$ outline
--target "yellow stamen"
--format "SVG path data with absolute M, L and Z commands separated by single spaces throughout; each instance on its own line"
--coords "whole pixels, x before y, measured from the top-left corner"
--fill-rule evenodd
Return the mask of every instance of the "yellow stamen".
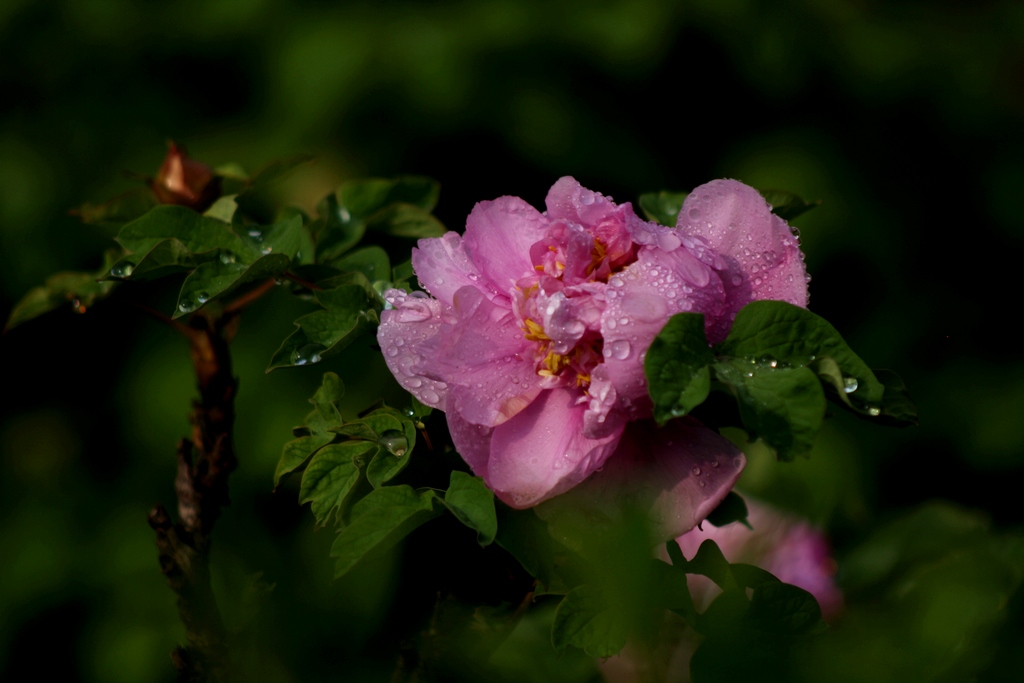
M 550 337 L 545 334 L 542 326 L 530 319 L 528 318 L 523 321 L 526 326 L 524 337 L 529 341 L 541 342 L 550 341 Z

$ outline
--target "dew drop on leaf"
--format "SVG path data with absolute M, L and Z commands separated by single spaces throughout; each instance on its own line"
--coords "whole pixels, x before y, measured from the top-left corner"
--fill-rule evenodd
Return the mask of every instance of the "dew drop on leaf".
M 200 291 L 202 292 L 197 293 L 196 298 L 200 305 L 204 304 L 210 300 L 210 296 L 208 292 L 204 291 Z
M 408 440 L 402 433 L 396 430 L 388 430 L 380 434 L 379 443 L 391 453 L 396 456 L 402 456 L 408 451 Z
M 111 269 L 110 274 L 112 277 L 125 278 L 130 277 L 135 267 L 135 264 L 129 261 L 125 261 L 117 264 Z
M 324 345 L 316 343 L 309 343 L 293 351 L 291 355 L 291 363 L 296 366 L 317 363 L 321 361 L 321 354 L 326 348 Z
M 870 416 L 876 417 L 878 416 L 882 413 L 881 412 L 880 408 L 876 407 L 871 407 L 867 409 Z
M 194 301 L 188 300 L 184 300 L 179 303 L 178 308 L 182 313 L 190 313 L 196 310 L 196 305 Z
M 859 384 L 857 379 L 853 377 L 844 377 L 844 392 L 848 394 L 855 392 L 858 388 Z

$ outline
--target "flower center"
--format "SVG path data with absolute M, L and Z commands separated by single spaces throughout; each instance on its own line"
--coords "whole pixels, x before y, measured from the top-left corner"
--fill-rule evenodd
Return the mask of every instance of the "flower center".
M 562 386 L 574 386 L 588 391 L 593 369 L 603 362 L 603 339 L 598 330 L 590 329 L 570 311 L 568 320 L 554 323 L 560 330 L 545 329 L 543 320 L 550 320 L 550 310 L 546 317 L 541 311 L 538 299 L 542 285 L 548 294 L 558 292 L 565 297 L 563 304 L 572 309 L 576 303 L 593 297 L 593 283 L 607 283 L 609 277 L 635 261 L 635 252 L 620 254 L 613 260 L 607 246 L 602 240 L 594 238 L 588 252 L 586 247 L 546 240 L 536 244 L 531 250 L 536 273 L 520 281 L 517 290 L 517 306 L 524 338 L 536 344 L 536 367 L 538 375 Z M 574 329 L 575 334 L 566 334 L 565 326 Z

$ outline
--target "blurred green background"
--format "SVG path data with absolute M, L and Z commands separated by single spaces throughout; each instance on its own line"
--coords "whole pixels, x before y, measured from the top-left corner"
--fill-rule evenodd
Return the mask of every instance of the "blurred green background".
M 566 173 L 622 202 L 657 189 L 685 189 L 724 176 L 825 200 L 821 208 L 797 220 L 813 281 L 811 308 L 833 322 L 868 363 L 900 372 L 920 405 L 921 427 L 902 431 L 874 428 L 841 414 L 829 422 L 810 460 L 778 465 L 753 445 L 743 490 L 812 519 L 830 532 L 849 604 L 847 616 L 805 656 L 801 676 L 820 681 L 1023 680 L 1024 667 L 1014 650 L 1024 639 L 1022 475 L 1024 471 L 1024 353 L 1010 338 L 1024 237 L 1024 5 L 1014 2 L 835 0 L 732 0 L 333 2 L 322 0 L 180 0 L 1 0 L 0 10 L 0 310 L 4 315 L 27 290 L 55 270 L 94 268 L 111 235 L 68 216 L 68 209 L 122 192 L 138 183 L 121 173 L 154 174 L 172 137 L 209 164 L 239 161 L 250 170 L 283 153 L 312 152 L 319 158 L 280 186 L 281 196 L 308 208 L 345 178 L 410 173 L 432 175 L 444 185 L 437 215 L 458 230 L 475 201 L 512 193 L 540 205 L 550 183 Z M 0 431 L 0 679 L 124 682 L 172 680 L 168 653 L 182 636 L 172 596 L 160 576 L 146 514 L 152 504 L 173 502 L 174 454 L 194 391 L 185 343 L 113 298 L 82 315 L 59 311 L 0 337 L 4 402 Z M 352 412 L 394 386 L 368 340 L 353 356 L 265 376 L 262 369 L 296 316 L 294 301 L 279 291 L 254 306 L 237 337 L 239 471 L 232 477 L 232 503 L 215 532 L 215 580 L 229 624 L 244 631 L 252 681 L 388 680 L 393 636 L 383 629 L 409 567 L 422 544 L 405 547 L 340 583 L 330 580 L 329 532 L 312 533 L 312 516 L 296 505 L 294 488 L 271 493 L 279 451 L 325 369 L 343 376 Z M 495 657 L 495 681 L 590 680 L 597 669 L 582 656 L 552 657 L 537 610 Z

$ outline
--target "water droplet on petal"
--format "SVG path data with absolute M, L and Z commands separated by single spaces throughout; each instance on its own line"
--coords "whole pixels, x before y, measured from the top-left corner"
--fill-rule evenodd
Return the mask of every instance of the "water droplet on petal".
M 397 346 L 393 345 L 386 348 L 386 354 L 390 357 L 394 357 L 398 354 L 398 350 Z
M 444 283 L 444 279 L 440 277 L 436 277 L 438 278 L 435 278 L 435 284 L 438 285 L 443 285 Z
M 413 377 L 408 379 L 405 383 L 407 387 L 414 388 L 418 388 L 422 386 L 422 380 L 415 377 Z
M 731 279 L 731 282 L 733 286 L 738 286 L 743 283 L 742 282 L 742 277 L 739 275 L 733 275 Z
M 400 432 L 396 430 L 388 430 L 380 434 L 379 443 L 391 453 L 396 456 L 402 456 L 408 451 L 408 439 Z
M 429 389 L 424 391 L 421 397 L 420 397 L 423 402 L 429 404 L 434 404 L 438 402 L 440 398 L 437 393 Z
M 701 473 L 701 468 L 697 466 L 696 466 L 692 468 L 692 472 L 694 476 L 699 476 Z
M 853 377 L 844 377 L 844 392 L 848 394 L 854 392 L 858 389 L 859 383 L 857 379 Z
M 699 209 L 695 208 L 691 208 L 688 213 L 690 219 L 697 219 L 700 217 L 700 213 Z
M 310 343 L 294 350 L 291 355 L 291 363 L 296 366 L 317 363 L 321 361 L 321 353 L 327 348 L 323 345 L 318 343 Z
M 631 350 L 629 341 L 624 340 L 617 340 L 612 342 L 610 346 L 611 352 L 613 357 L 620 360 L 624 360 L 628 358 Z
M 719 466 L 719 462 L 716 460 L 715 460 L 710 463 L 710 464 L 712 468 L 718 468 Z

